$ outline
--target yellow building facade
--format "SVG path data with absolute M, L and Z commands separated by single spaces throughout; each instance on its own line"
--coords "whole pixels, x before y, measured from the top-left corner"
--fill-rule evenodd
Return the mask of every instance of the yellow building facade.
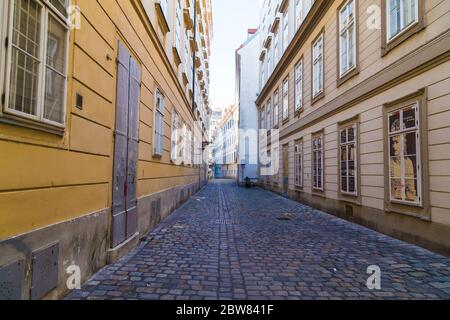
M 144 235 L 207 182 L 207 165 L 201 160 L 209 126 L 209 58 L 211 53 L 212 21 L 210 0 L 9 0 L 0 2 L 0 34 L 2 38 L 0 85 L 2 96 L 0 125 L 0 282 L 9 288 L 6 298 L 27 299 L 57 298 L 68 292 L 66 281 L 73 267 L 79 267 L 82 282 L 107 263 L 116 260 L 137 244 Z

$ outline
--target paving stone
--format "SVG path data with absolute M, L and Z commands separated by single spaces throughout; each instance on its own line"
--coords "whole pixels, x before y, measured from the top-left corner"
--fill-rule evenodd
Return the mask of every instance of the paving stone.
M 104 300 L 109 299 L 183 300 L 228 299 L 276 300 L 293 299 L 313 300 L 370 299 L 450 299 L 450 259 L 329 215 L 302 204 L 284 198 L 257 188 L 248 189 L 238 188 L 234 182 L 219 180 L 211 183 L 162 222 L 148 236 L 150 240 L 132 251 L 118 262 L 104 268 L 90 279 L 82 288 L 69 294 L 66 299 Z M 366 285 L 368 277 L 367 268 L 372 265 L 380 266 L 382 290 L 369 290 Z M 276 218 L 288 212 L 290 221 L 281 221 Z M 220 221 L 233 221 L 221 225 Z M 204 201 L 195 201 L 200 196 Z

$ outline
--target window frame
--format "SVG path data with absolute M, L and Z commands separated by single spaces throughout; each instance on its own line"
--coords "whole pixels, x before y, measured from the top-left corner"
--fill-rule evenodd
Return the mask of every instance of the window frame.
M 344 124 L 339 125 L 338 136 L 338 175 L 339 193 L 344 196 L 358 197 L 360 191 L 359 180 L 359 162 L 359 126 L 357 120 L 353 120 L 348 122 Z M 354 177 L 355 181 L 355 191 L 353 192 L 343 190 L 342 181 L 343 176 L 342 175 L 342 147 L 346 147 L 347 152 L 347 146 L 354 145 L 355 154 L 354 167 L 355 173 Z M 354 128 L 354 140 L 350 141 L 342 142 L 341 137 L 342 131 L 346 130 L 346 131 L 350 128 Z M 349 186 L 349 182 L 350 176 L 348 173 L 349 164 L 348 166 L 349 161 L 347 157 L 346 163 L 347 165 L 347 177 L 346 175 L 347 182 L 347 186 Z
M 278 128 L 279 122 L 279 114 L 280 116 L 279 109 L 279 91 L 277 88 L 274 92 L 273 99 L 273 106 L 274 110 L 273 115 L 273 121 L 274 128 Z M 275 113 L 275 109 L 276 110 L 278 111 Z M 276 114 L 276 118 L 275 115 Z
M 289 75 L 283 80 L 282 87 L 282 122 L 284 123 L 288 121 L 289 119 Z
M 325 31 L 323 27 L 322 29 L 313 41 L 311 45 L 311 105 L 315 103 L 321 99 L 325 96 L 325 55 L 324 57 L 325 51 Z M 320 91 L 314 92 L 315 63 L 315 57 L 314 52 L 316 44 L 321 40 L 322 42 L 322 47 L 320 60 L 322 65 L 321 82 L 322 86 Z
M 266 128 L 267 130 L 271 130 L 272 123 L 271 116 L 271 108 L 272 108 L 271 104 L 271 100 L 270 98 L 267 102 L 266 107 Z
M 153 157 L 160 158 L 162 158 L 164 154 L 164 129 L 165 121 L 164 123 L 165 115 L 166 104 L 165 101 L 165 96 L 161 90 L 158 87 L 155 92 L 154 110 L 153 115 L 153 143 L 152 147 L 153 151 Z M 162 138 L 161 145 L 161 150 L 157 150 L 157 143 L 156 145 L 157 139 L 157 124 L 156 122 L 158 118 L 157 119 L 157 114 L 161 114 L 162 125 L 161 129 L 162 133 L 161 140 Z M 158 109 L 157 101 L 159 96 L 161 99 L 162 107 Z
M 324 139 L 325 135 L 323 131 L 321 131 L 321 132 L 313 134 L 313 136 L 311 142 L 311 174 L 312 184 L 311 182 L 313 192 L 319 192 L 323 193 L 325 190 L 325 166 L 324 168 L 325 161 L 324 152 L 325 148 L 324 147 L 325 143 Z M 315 159 L 315 152 L 317 152 L 320 151 L 321 155 L 321 159 L 320 163 L 321 167 L 321 183 L 322 181 L 321 187 L 316 186 L 316 176 L 314 173 L 314 171 L 316 163 L 318 164 L 318 163 Z M 321 139 L 321 148 L 319 149 L 314 147 L 315 143 L 314 143 L 316 139 Z
M 386 1 L 390 0 L 381 0 L 381 15 L 382 21 L 381 25 L 382 31 L 381 42 L 382 40 L 382 46 L 381 55 L 382 57 L 389 53 L 393 49 L 409 38 L 423 30 L 426 26 L 425 17 L 425 0 L 417 0 L 417 6 L 418 10 L 417 21 L 404 28 L 404 29 L 393 37 L 394 38 L 389 39 L 388 14 L 388 6 Z
M 337 46 L 338 48 L 337 53 L 337 85 L 338 87 L 348 80 L 359 74 L 359 0 L 344 0 L 338 8 L 337 11 Z M 353 2 L 354 18 L 353 24 L 354 26 L 353 30 L 355 42 L 353 48 L 354 62 L 354 66 L 348 69 L 342 73 L 341 70 L 342 59 L 341 52 L 341 11 L 348 6 L 350 2 Z
M 296 114 L 300 113 L 303 109 L 304 101 L 304 83 L 303 79 L 304 75 L 303 60 L 303 55 L 295 66 L 295 84 L 294 88 L 295 92 L 295 112 Z M 298 70 L 300 67 L 301 71 L 300 69 L 300 76 Z M 300 81 L 300 86 L 299 84 Z
M 303 188 L 304 186 L 304 151 L 303 140 L 301 139 L 296 141 L 295 140 L 294 151 L 294 186 L 297 188 Z
M 397 213 L 421 219 L 427 221 L 431 221 L 431 215 L 429 165 L 428 144 L 428 125 L 427 88 L 426 87 L 394 101 L 388 102 L 383 105 L 383 133 L 384 167 L 385 211 Z M 420 205 L 409 202 L 391 201 L 390 168 L 389 158 L 390 150 L 388 128 L 389 130 L 388 118 L 388 114 L 394 111 L 407 107 L 414 103 L 418 103 L 419 137 L 419 145 L 416 150 L 418 155 L 420 152 L 418 163 L 420 166 L 420 173 L 418 172 L 418 179 L 420 174 L 421 186 L 421 203 Z
M 2 43 L 8 38 L 7 47 L 2 45 L 0 62 L 6 66 L 5 71 L 1 73 L 0 80 L 1 89 L 4 96 L 4 101 L 0 109 L 0 120 L 17 125 L 50 132 L 59 135 L 63 134 L 67 126 L 68 102 L 68 81 L 69 77 L 68 73 L 70 54 L 69 50 L 70 40 L 70 16 L 64 17 L 48 0 L 34 0 L 40 8 L 40 30 L 38 31 L 40 35 L 39 63 L 37 74 L 38 85 L 36 99 L 36 115 L 29 114 L 9 108 L 11 88 L 12 56 L 13 46 L 13 23 L 14 5 L 17 0 L 7 2 L 5 1 L 2 5 L 5 10 L 2 11 L 2 25 L 0 27 Z M 62 123 L 44 118 L 46 79 L 47 77 L 47 49 L 49 26 L 49 18 L 53 18 L 61 27 L 65 29 L 65 36 L 64 43 L 65 47 L 64 58 L 64 73 L 54 70 L 53 71 L 63 78 L 64 86 L 62 94 Z M 67 9 L 71 4 L 71 0 L 66 0 Z
M 389 162 L 388 160 L 389 174 L 389 201 L 395 203 L 414 206 L 422 206 L 423 197 L 422 194 L 421 163 L 420 134 L 419 102 L 418 101 L 411 104 L 406 104 L 387 112 L 387 117 L 385 120 L 387 121 L 388 149 L 388 154 Z M 391 147 L 390 142 L 392 137 L 398 136 L 402 137 L 402 136 L 410 133 L 414 133 L 416 137 L 416 144 L 415 148 L 416 152 L 415 156 L 416 158 L 416 163 L 417 177 L 417 194 L 420 200 L 416 201 L 410 201 L 406 200 L 406 190 L 403 186 L 405 185 L 406 176 L 404 172 L 405 171 L 404 160 L 404 141 L 401 139 L 400 146 L 400 157 L 402 161 L 401 170 L 401 175 L 402 191 L 402 200 L 396 199 L 393 197 L 392 190 L 392 182 L 393 178 L 391 174 L 392 170 L 391 163 L 392 154 L 391 156 Z M 411 128 L 400 128 L 399 130 L 392 132 L 390 130 L 390 117 L 399 112 L 400 119 L 399 117 L 400 124 L 402 125 L 404 112 L 408 108 L 414 108 L 416 125 Z
M 172 111 L 172 115 L 171 142 L 172 146 L 171 147 L 171 161 L 174 163 L 178 162 L 178 141 L 180 122 L 180 118 L 178 113 L 174 107 Z

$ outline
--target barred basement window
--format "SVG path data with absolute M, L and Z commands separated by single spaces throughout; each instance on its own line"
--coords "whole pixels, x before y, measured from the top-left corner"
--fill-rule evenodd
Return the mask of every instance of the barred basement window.
M 388 129 L 389 171 L 390 193 L 390 200 L 394 202 L 400 202 L 418 205 L 422 205 L 421 192 L 420 152 L 419 117 L 419 104 L 415 103 L 389 113 L 388 114 Z
M 154 154 L 158 156 L 163 156 L 164 129 L 164 112 L 165 108 L 164 103 L 164 97 L 158 89 L 156 92 L 155 107 L 154 138 L 153 137 L 154 149 Z
M 313 159 L 312 157 L 313 165 L 313 189 L 322 191 L 324 190 L 323 186 L 324 174 L 323 168 L 324 164 L 323 151 L 323 136 L 320 136 L 313 139 L 312 145 L 313 149 L 312 148 Z
M 387 2 L 386 8 L 387 22 L 387 41 L 391 40 L 417 22 L 419 18 L 419 5 L 418 0 L 386 0 Z
M 303 187 L 303 143 L 303 141 L 296 142 L 294 149 L 294 174 L 295 186 L 298 187 Z
M 356 123 L 350 126 L 340 130 L 340 189 L 341 193 L 353 195 L 357 195 L 358 190 L 357 189 L 357 128 Z
M 10 29 L 8 30 L 5 105 L 5 112 L 11 114 L 60 127 L 65 127 L 67 82 L 68 43 L 69 39 L 68 1 L 62 0 L 48 0 L 44 1 L 34 0 L 15 0 L 9 2 L 9 13 Z

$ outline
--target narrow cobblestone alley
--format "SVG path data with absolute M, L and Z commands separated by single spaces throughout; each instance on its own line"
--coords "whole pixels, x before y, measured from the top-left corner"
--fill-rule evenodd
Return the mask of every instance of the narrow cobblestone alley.
M 219 180 L 211 183 L 164 221 L 148 236 L 148 240 L 117 263 L 104 268 L 83 286 L 82 290 L 74 291 L 67 299 L 262 299 L 423 299 L 450 298 L 450 260 L 424 249 L 402 242 L 259 189 L 239 189 L 233 181 Z M 366 285 L 368 276 L 367 267 L 377 265 L 381 270 L 381 290 L 369 290 Z M 279 219 L 288 213 L 290 220 Z

